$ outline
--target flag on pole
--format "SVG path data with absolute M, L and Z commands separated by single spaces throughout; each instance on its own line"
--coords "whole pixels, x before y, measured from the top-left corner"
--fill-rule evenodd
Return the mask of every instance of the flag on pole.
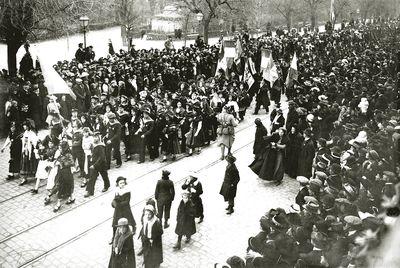
M 270 83 L 271 89 L 276 80 L 278 80 L 279 76 L 277 68 L 273 60 L 272 54 L 270 50 L 262 50 L 261 68 L 263 72 L 263 79 L 270 82 Z
M 298 77 L 297 61 L 297 57 L 295 52 L 294 54 L 291 63 L 288 73 L 285 83 L 288 88 L 292 86 L 293 85 L 293 81 L 297 81 Z
M 334 0 L 331 0 L 330 13 L 330 18 L 333 25 L 335 22 L 336 17 L 335 16 Z
M 246 61 L 245 66 L 245 68 L 243 78 L 243 80 L 246 84 L 247 82 L 248 87 L 251 88 L 255 81 L 251 72 L 250 63 L 251 59 L 250 58 Z
M 235 58 L 234 59 L 235 64 L 238 65 L 240 64 L 241 57 L 243 52 L 242 47 L 241 40 L 239 37 L 236 42 Z
M 236 51 L 235 42 L 230 40 L 226 41 L 223 41 L 220 48 L 218 64 L 217 63 L 217 67 L 216 72 L 217 74 L 219 69 L 223 69 L 225 71 L 229 68 L 231 68 L 234 61 Z

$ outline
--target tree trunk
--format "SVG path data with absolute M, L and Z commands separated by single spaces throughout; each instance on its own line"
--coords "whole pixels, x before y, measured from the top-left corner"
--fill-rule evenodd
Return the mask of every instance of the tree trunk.
M 316 10 L 311 10 L 311 19 L 310 17 L 311 21 L 311 27 L 314 31 L 315 30 L 316 22 Z
M 204 19 L 203 32 L 204 40 L 205 44 L 208 44 L 209 34 L 209 28 L 210 20 L 212 19 L 208 18 L 206 19 Z
M 7 46 L 7 50 L 8 66 L 9 74 L 11 77 L 15 77 L 17 74 L 17 60 L 16 55 L 23 42 L 24 41 L 20 40 L 7 39 L 6 42 Z
M 292 27 L 292 15 L 290 14 L 289 13 L 286 17 L 286 25 L 288 29 L 288 31 L 289 33 Z

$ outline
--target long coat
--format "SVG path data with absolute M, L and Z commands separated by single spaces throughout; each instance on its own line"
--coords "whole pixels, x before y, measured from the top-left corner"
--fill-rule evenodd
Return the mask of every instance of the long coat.
M 151 230 L 146 230 L 151 233 L 152 244 L 150 242 L 146 233 L 145 226 L 143 226 L 141 230 L 141 234 L 143 245 L 144 267 L 147 268 L 153 268 L 158 267 L 163 261 L 162 237 L 163 230 L 160 222 L 157 218 L 152 226 Z
M 132 232 L 129 236 L 124 239 L 121 250 L 120 248 L 119 250 L 119 254 L 115 254 L 114 250 L 116 246 L 116 241 L 117 241 L 114 237 L 114 240 L 112 250 L 108 268 L 132 268 L 136 267 L 136 262 L 134 249 L 133 236 Z
M 289 133 L 287 137 L 288 137 L 288 142 L 286 148 L 285 169 L 286 172 L 290 177 L 295 178 L 297 175 L 299 156 L 301 150 L 303 138 L 300 134 L 296 133 L 295 134 Z
M 235 164 L 229 164 L 226 169 L 225 174 L 224 180 L 220 190 L 220 194 L 223 196 L 225 201 L 232 199 L 236 196 L 237 189 L 237 185 L 240 180 L 240 178 L 238 170 Z
M 190 200 L 185 203 L 182 199 L 181 201 L 178 208 L 177 219 L 177 226 L 176 224 L 175 232 L 177 235 L 181 235 L 190 236 L 196 233 L 195 218 L 195 209 L 193 204 Z
M 133 216 L 130 206 L 130 201 L 131 193 L 127 192 L 121 195 L 115 195 L 114 199 L 112 202 L 112 207 L 115 208 L 113 218 L 113 222 L 111 226 L 116 227 L 120 218 L 126 218 L 131 226 L 135 229 L 136 227 L 136 223 Z
M 174 199 L 175 195 L 175 191 L 173 182 L 167 178 L 160 179 L 157 183 L 155 191 L 155 198 L 158 204 L 166 204 L 171 203 Z
M 308 140 L 303 142 L 301 150 L 299 155 L 298 162 L 298 169 L 297 176 L 304 176 L 308 178 L 310 178 L 312 174 L 312 168 L 313 160 L 315 156 L 315 149 L 313 141 L 310 139 Z
M 256 130 L 254 143 L 253 148 L 253 153 L 255 156 L 256 157 L 264 153 L 267 144 L 264 139 L 265 138 L 263 137 L 268 135 L 268 132 L 264 125 L 260 124 L 262 125 L 256 126 Z

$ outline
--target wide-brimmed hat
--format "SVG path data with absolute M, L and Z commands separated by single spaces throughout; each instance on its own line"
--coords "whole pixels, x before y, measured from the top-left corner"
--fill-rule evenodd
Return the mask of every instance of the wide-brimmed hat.
M 127 219 L 125 218 L 120 218 L 118 221 L 117 226 L 125 226 L 129 225 L 129 223 Z
M 125 177 L 119 176 L 118 178 L 117 176 L 116 183 L 117 184 L 120 182 L 118 181 L 122 181 L 122 180 L 126 182 L 127 179 Z
M 297 176 L 296 180 L 302 185 L 307 185 L 309 182 L 308 178 L 304 176 Z

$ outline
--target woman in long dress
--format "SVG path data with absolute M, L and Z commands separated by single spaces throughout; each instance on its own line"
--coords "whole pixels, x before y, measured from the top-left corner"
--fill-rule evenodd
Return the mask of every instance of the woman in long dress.
M 53 209 L 54 212 L 57 212 L 61 207 L 61 200 L 67 198 L 66 204 L 71 204 L 75 202 L 73 195 L 74 187 L 74 180 L 71 169 L 74 164 L 73 158 L 67 141 L 62 141 L 60 144 L 60 155 L 56 160 L 55 164 L 58 168 L 57 179 L 57 203 Z
M 260 179 L 271 181 L 275 181 L 277 185 L 281 184 L 284 174 L 284 162 L 285 152 L 287 141 L 286 132 L 284 128 L 280 128 L 277 133 L 272 134 L 271 136 L 267 137 L 268 147 L 264 160 L 262 167 L 258 174 Z
M 22 139 L 21 141 L 22 134 L 19 130 L 18 132 L 15 122 L 12 122 L 10 126 L 10 131 L 4 144 L 1 150 L 2 154 L 4 152 L 5 148 L 9 146 L 10 147 L 9 174 L 7 178 L 5 179 L 10 180 L 15 179 L 19 174 L 21 166 L 21 157 Z
M 298 131 L 296 125 L 293 125 L 289 131 L 290 131 L 287 136 L 288 137 L 288 141 L 286 149 L 285 168 L 286 173 L 292 178 L 296 178 L 297 174 L 299 155 L 301 148 L 303 139 L 301 135 Z
M 23 126 L 24 132 L 22 138 L 22 146 L 21 165 L 21 169 L 20 173 L 22 178 L 19 186 L 26 184 L 28 182 L 27 178 L 35 175 L 37 162 L 35 155 L 34 150 L 37 144 L 38 139 L 37 134 L 33 131 L 32 126 L 29 121 L 24 121 Z
M 200 153 L 201 149 L 201 147 L 203 144 L 204 139 L 203 134 L 203 118 L 201 114 L 200 113 L 200 108 L 196 106 L 193 110 L 194 115 L 190 124 L 190 129 L 188 133 L 186 135 L 186 144 L 189 149 L 188 156 L 192 156 L 193 152 Z
M 126 218 L 119 218 L 117 226 L 116 233 L 113 240 L 112 247 L 112 251 L 109 263 L 109 268 L 132 268 L 136 267 L 136 262 L 135 257 L 133 237 L 135 233 L 135 229 L 131 226 Z
M 112 207 L 114 208 L 113 223 L 112 221 L 113 231 L 113 239 L 117 228 L 119 218 L 126 218 L 131 226 L 135 229 L 136 227 L 136 223 L 133 216 L 130 205 L 130 201 L 131 195 L 130 191 L 126 187 L 127 183 L 126 178 L 122 177 L 118 177 L 116 181 L 117 186 L 114 198 L 112 202 Z
M 144 260 L 144 268 L 158 268 L 163 261 L 162 235 L 163 233 L 162 225 L 159 219 L 155 215 L 154 206 L 150 205 L 146 205 L 143 220 L 143 225 L 140 233 L 142 238 L 143 248 L 142 252 Z
M 222 161 L 225 157 L 225 148 L 227 148 L 229 154 L 231 153 L 231 149 L 234 141 L 235 135 L 235 129 L 234 129 L 237 125 L 238 124 L 235 118 L 232 114 L 228 112 L 230 107 L 224 106 L 222 113 L 220 113 L 217 117 L 217 119 L 220 125 L 219 125 L 217 129 L 218 139 L 218 144 L 221 148 L 221 159 Z

